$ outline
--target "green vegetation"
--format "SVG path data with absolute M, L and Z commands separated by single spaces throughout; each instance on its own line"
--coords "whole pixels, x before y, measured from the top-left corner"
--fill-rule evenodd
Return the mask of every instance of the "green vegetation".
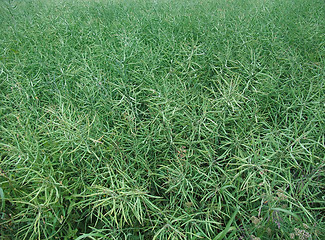
M 0 232 L 2 239 L 242 239 L 324 239 L 325 219 L 325 162 L 325 6 L 323 0 L 119 0 L 1 0 L 0 7 Z

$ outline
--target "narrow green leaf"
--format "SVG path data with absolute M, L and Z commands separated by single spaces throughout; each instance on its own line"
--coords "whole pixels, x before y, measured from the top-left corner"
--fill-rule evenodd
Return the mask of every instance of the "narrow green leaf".
M 217 235 L 214 239 L 215 240 L 220 240 L 224 238 L 227 233 L 231 230 L 232 230 L 231 225 L 233 222 L 239 210 L 239 208 L 238 206 L 228 222 L 224 230 Z
M 295 214 L 288 210 L 280 208 L 271 208 L 271 210 L 275 211 L 279 211 L 285 213 L 294 217 L 298 219 L 299 217 Z
M 1 205 L 1 210 L 4 211 L 5 209 L 5 198 L 3 189 L 0 187 L 0 195 L 2 204 Z

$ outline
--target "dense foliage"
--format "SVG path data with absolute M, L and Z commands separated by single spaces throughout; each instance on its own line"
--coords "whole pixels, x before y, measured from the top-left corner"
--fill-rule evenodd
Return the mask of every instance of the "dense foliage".
M 28 0 L 24 1 L 0 1 L 0 197 L 2 201 L 0 216 L 1 239 L 223 239 L 320 239 L 324 236 L 325 140 L 325 8 L 323 0 L 159 0 L 92 0 Z

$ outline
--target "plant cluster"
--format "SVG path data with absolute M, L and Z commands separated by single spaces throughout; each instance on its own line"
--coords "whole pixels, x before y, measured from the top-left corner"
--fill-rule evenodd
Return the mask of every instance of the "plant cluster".
M 0 233 L 2 239 L 236 239 L 320 239 L 324 238 L 325 138 L 325 8 L 322 0 L 247 0 L 180 0 L 142 1 L 94 0 L 26 0 L 0 5 Z

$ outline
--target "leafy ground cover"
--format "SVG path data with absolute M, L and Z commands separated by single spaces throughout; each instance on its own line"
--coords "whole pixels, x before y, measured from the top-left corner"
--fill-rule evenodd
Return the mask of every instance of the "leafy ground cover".
M 0 194 L 1 201 L 0 224 L 1 239 L 256 239 L 324 239 L 325 140 L 325 6 L 323 0 L 206 0 L 151 0 L 93 0 L 46 0 L 2 1 L 0 8 Z

